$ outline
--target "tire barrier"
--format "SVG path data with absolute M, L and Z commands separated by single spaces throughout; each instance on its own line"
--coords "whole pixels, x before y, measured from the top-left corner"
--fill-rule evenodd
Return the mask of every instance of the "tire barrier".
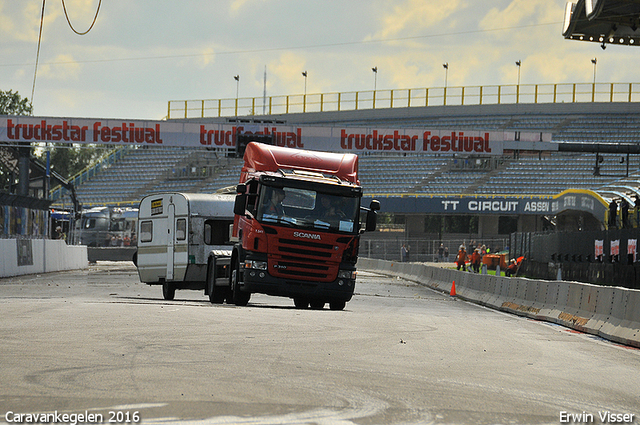
M 599 336 L 610 341 L 640 348 L 640 290 L 609 286 L 604 286 L 575 282 L 548 280 L 534 280 L 525 278 L 484 275 L 430 266 L 418 263 L 404 263 L 364 258 L 359 258 L 357 268 L 392 276 L 396 276 L 419 283 L 433 289 L 449 294 L 454 280 L 457 297 L 461 299 L 506 312 L 530 318 L 554 323 L 583 332 Z

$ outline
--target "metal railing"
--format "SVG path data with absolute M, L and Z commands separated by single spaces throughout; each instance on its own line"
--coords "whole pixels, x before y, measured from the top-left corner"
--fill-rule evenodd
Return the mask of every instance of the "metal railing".
M 262 97 L 191 100 L 173 100 L 168 102 L 167 119 L 246 116 L 297 113 L 358 110 L 367 109 L 462 105 L 562 103 L 607 102 L 633 102 L 640 101 L 640 83 L 563 83 L 557 84 L 501 85 L 427 88 L 402 89 L 290 95 Z

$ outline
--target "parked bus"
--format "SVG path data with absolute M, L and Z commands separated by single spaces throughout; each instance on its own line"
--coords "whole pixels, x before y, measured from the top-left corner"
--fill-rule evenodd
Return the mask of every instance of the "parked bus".
M 121 208 L 96 207 L 82 211 L 80 219 L 76 220 L 72 237 L 72 243 L 76 245 L 85 245 L 89 247 L 130 246 L 136 246 L 136 229 L 138 214 L 138 209 L 134 208 Z

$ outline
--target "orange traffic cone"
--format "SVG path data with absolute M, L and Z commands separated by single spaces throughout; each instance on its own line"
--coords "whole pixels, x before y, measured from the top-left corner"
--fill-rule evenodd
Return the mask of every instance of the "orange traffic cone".
M 457 294 L 456 295 L 455 281 L 453 281 L 452 286 L 450 292 L 450 296 L 456 296 Z

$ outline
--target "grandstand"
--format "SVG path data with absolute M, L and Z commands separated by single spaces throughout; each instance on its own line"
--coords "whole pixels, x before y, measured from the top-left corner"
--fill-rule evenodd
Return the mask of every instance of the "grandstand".
M 388 196 L 414 194 L 419 196 L 460 194 L 488 196 L 525 194 L 544 196 L 552 196 L 571 188 L 601 191 L 605 198 L 624 196 L 633 201 L 639 185 L 639 157 L 610 153 L 601 153 L 600 175 L 594 175 L 595 154 L 580 152 L 535 152 L 508 150 L 501 157 L 459 156 L 428 154 L 413 155 L 368 153 L 360 155 L 360 177 L 366 196 Z M 438 129 L 527 131 L 552 133 L 552 141 L 615 145 L 635 143 L 640 139 L 640 109 L 636 103 L 589 103 L 591 104 L 504 105 L 407 108 L 406 113 L 399 115 L 396 109 L 386 118 L 383 110 L 321 113 L 294 114 L 268 118 L 295 124 L 325 125 L 339 121 L 341 125 L 362 127 L 403 128 L 420 127 Z M 183 148 L 129 149 L 122 159 L 111 165 L 101 167 L 100 172 L 77 187 L 78 199 L 85 205 L 134 205 L 146 194 L 164 190 L 211 193 L 236 184 L 241 166 L 241 159 L 225 157 L 225 152 Z M 62 198 L 57 205 L 66 202 Z

